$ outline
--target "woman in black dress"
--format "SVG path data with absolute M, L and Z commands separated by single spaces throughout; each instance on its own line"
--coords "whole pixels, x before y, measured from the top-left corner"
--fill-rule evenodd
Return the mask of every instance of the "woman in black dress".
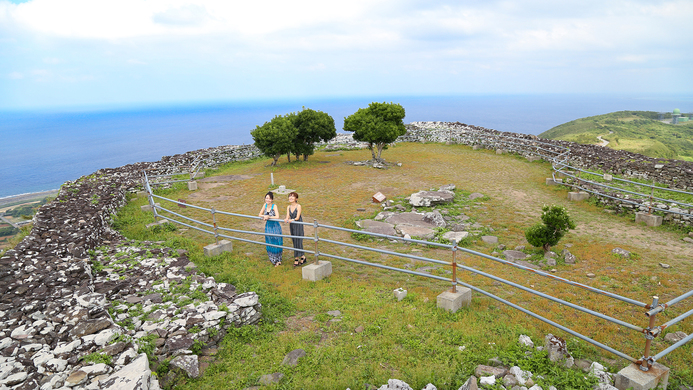
M 306 262 L 305 253 L 303 250 L 303 244 L 304 228 L 302 224 L 294 223 L 292 222 L 303 222 L 302 217 L 302 209 L 300 204 L 298 204 L 298 199 L 299 195 L 295 192 L 291 192 L 288 196 L 289 204 L 287 207 L 287 213 L 284 222 L 286 223 L 290 222 L 290 235 L 291 233 L 294 249 L 294 258 L 295 256 L 294 266 L 300 266 Z

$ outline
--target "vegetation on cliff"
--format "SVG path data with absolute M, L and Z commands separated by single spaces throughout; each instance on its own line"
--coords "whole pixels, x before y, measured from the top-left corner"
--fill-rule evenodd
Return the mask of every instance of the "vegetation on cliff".
M 607 147 L 617 150 L 624 150 L 652 157 L 667 158 L 693 161 L 693 122 L 685 122 L 674 125 L 670 123 L 671 118 L 660 121 L 658 112 L 644 111 L 620 111 L 607 114 L 577 119 L 555 127 L 540 134 L 541 138 L 555 139 L 575 142 L 583 144 L 599 144 L 601 139 L 609 142 Z

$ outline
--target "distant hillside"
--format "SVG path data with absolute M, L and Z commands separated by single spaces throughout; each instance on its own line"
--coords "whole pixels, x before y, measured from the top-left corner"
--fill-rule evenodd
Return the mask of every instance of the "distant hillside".
M 599 138 L 610 142 L 606 146 L 616 150 L 624 150 L 652 157 L 670 158 L 684 160 L 693 161 L 693 122 L 686 122 L 675 125 L 658 121 L 658 113 L 649 111 L 620 111 L 602 115 L 578 119 L 555 127 L 539 135 L 541 138 L 566 140 L 583 144 L 600 144 Z M 672 119 L 668 117 L 667 122 Z

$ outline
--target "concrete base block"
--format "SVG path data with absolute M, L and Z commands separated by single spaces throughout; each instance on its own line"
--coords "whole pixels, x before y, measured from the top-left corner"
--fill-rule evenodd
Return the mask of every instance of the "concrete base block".
M 573 201 L 584 201 L 588 199 L 589 198 L 589 194 L 588 192 L 584 192 L 580 191 L 582 192 L 569 192 L 567 198 L 568 200 Z
M 503 149 L 497 149 L 496 152 L 496 154 L 501 155 L 506 153 L 507 152 Z
M 546 185 L 563 185 L 563 183 L 562 179 L 560 179 L 546 178 Z
M 610 174 L 603 174 L 603 179 L 607 181 L 611 181 L 613 180 L 613 176 Z
M 145 212 L 151 212 L 153 211 L 151 206 L 148 204 L 146 205 L 141 206 L 141 210 Z M 159 207 L 161 206 L 160 203 L 155 203 L 155 205 Z
M 528 157 L 527 155 L 527 160 L 530 162 L 538 161 L 542 159 L 540 156 L 530 155 Z
M 159 221 L 146 225 L 147 228 L 151 228 L 155 226 L 160 226 L 165 224 L 169 222 L 168 220 L 164 219 L 159 219 Z
M 437 296 L 437 307 L 447 310 L 454 313 L 462 307 L 467 306 L 471 303 L 471 289 L 463 287 L 457 286 L 455 294 L 449 290 L 442 293 Z
M 670 369 L 658 363 L 654 363 L 647 372 L 640 370 L 639 365 L 633 363 L 618 372 L 614 379 L 614 386 L 620 390 L 632 389 L 635 390 L 647 390 L 656 388 L 666 390 L 668 382 L 669 374 Z
M 645 212 L 636 212 L 635 215 L 635 221 L 636 223 L 641 222 L 643 222 L 652 227 L 659 226 L 662 224 L 662 216 L 654 215 L 649 214 Z
M 204 256 L 210 257 L 217 256 L 224 252 L 231 252 L 233 248 L 232 242 L 227 240 L 222 240 L 217 244 L 211 244 L 204 247 Z
M 147 192 L 145 191 L 137 191 L 136 194 L 137 197 L 142 197 L 147 196 Z
M 473 145 L 473 150 L 476 150 L 483 149 L 483 146 L 481 145 Z
M 198 189 L 197 182 L 195 181 L 189 181 L 188 184 L 188 190 L 193 191 Z
M 398 288 L 394 290 L 393 289 L 394 297 L 399 301 L 403 300 L 406 296 L 407 294 L 407 290 L 405 290 L 402 288 Z
M 312 263 L 302 268 L 302 279 L 310 281 L 318 281 L 332 274 L 332 267 L 331 262 L 327 261 L 319 261 L 318 264 Z

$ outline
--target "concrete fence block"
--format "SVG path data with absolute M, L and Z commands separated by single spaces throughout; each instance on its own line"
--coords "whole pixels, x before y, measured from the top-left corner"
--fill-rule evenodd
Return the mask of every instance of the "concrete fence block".
M 447 310 L 454 313 L 455 312 L 464 306 L 469 306 L 471 303 L 471 289 L 463 287 L 457 286 L 455 294 L 449 290 L 447 290 L 437 296 L 437 307 Z
M 614 385 L 617 389 L 622 390 L 630 389 L 637 390 L 647 390 L 656 388 L 666 390 L 667 388 L 670 369 L 658 363 L 654 363 L 648 371 L 642 371 L 637 364 L 633 363 L 624 368 L 617 373 L 614 379 Z
M 568 200 L 573 201 L 584 201 L 588 199 L 590 194 L 587 192 L 579 191 L 581 192 L 569 192 L 567 198 Z
M 546 178 L 546 185 L 562 185 L 563 183 L 562 179 L 560 179 Z
M 402 288 L 398 288 L 394 290 L 393 291 L 394 297 L 399 301 L 403 300 L 406 296 L 408 291 Z
M 166 219 L 159 219 L 157 222 L 151 223 L 145 226 L 148 228 L 151 228 L 156 226 L 160 226 L 170 222 Z
M 526 157 L 529 162 L 531 162 L 538 161 L 542 159 L 542 157 L 534 155 L 530 155 Z
M 302 279 L 315 282 L 320 280 L 331 275 L 332 271 L 332 266 L 331 262 L 327 261 L 319 261 L 318 264 L 312 263 L 302 268 Z
M 196 181 L 189 181 L 188 184 L 188 190 L 193 191 L 198 189 L 198 186 Z
M 219 255 L 224 252 L 231 252 L 233 248 L 232 242 L 227 240 L 222 240 L 217 244 L 211 244 L 204 247 L 204 255 L 207 257 L 211 257 Z
M 142 211 L 147 212 L 151 212 L 153 211 L 151 206 L 148 204 L 146 205 L 140 206 Z M 161 206 L 160 203 L 155 203 L 156 206 L 159 207 Z
M 475 144 L 477 145 L 474 145 L 472 149 L 474 150 L 478 150 L 483 148 L 483 146 L 481 145 Z
M 655 215 L 644 212 L 635 212 L 635 221 L 636 223 L 640 222 L 644 222 L 648 226 L 654 227 L 662 225 L 662 216 Z
M 501 155 L 506 153 L 507 152 L 503 149 L 497 149 L 496 152 L 497 155 Z

